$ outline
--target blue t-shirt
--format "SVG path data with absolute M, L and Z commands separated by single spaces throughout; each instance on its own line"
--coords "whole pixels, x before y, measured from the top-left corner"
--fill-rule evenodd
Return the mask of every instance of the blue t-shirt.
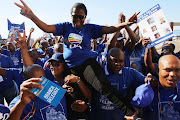
M 67 120 L 67 112 L 66 101 L 65 96 L 64 96 L 59 103 L 57 107 L 54 107 L 37 97 L 35 97 L 36 110 L 34 116 L 30 119 L 33 120 Z M 30 112 L 33 104 L 33 101 L 30 102 L 30 103 L 25 106 L 27 107 L 25 107 L 20 119 L 21 120 Z M 18 96 L 12 100 L 9 106 L 9 108 L 12 108 L 20 98 L 20 96 Z
M 92 54 L 91 47 L 90 48 L 91 43 L 91 39 L 95 39 L 101 36 L 102 36 L 102 27 L 104 26 L 100 26 L 93 24 L 84 24 L 82 28 L 74 28 L 74 27 L 71 23 L 67 22 L 63 23 L 60 23 L 55 25 L 56 29 L 56 35 L 63 35 L 64 39 L 63 40 L 63 55 L 66 62 L 69 67 L 75 67 L 80 66 L 83 62 L 89 58 L 93 57 L 94 54 Z
M 20 90 L 20 86 L 24 80 L 24 73 L 22 68 L 6 68 L 6 77 L 7 79 L 12 81 L 13 79 L 15 81 L 17 85 L 19 90 Z
M 42 67 L 44 67 L 44 63 L 47 61 L 43 58 L 38 58 L 38 61 L 33 64 L 37 64 L 41 66 Z
M 144 76 L 139 72 L 133 69 L 127 67 L 123 67 L 122 70 L 120 70 L 118 74 L 114 74 L 109 71 L 108 70 L 106 64 L 104 71 L 105 69 L 106 78 L 110 81 L 113 86 L 119 90 L 121 94 L 125 97 L 128 91 L 128 89 L 136 89 L 139 85 L 144 84 L 144 82 L 145 76 Z M 106 120 L 120 120 L 124 118 L 124 116 L 121 110 L 120 110 L 111 102 L 104 96 L 97 92 L 96 92 L 92 94 L 95 96 L 93 97 L 92 106 L 92 113 L 96 116 L 90 116 L 94 118 L 92 119 L 97 119 L 97 120 L 101 119 Z
M 7 55 L 0 54 L 0 67 L 5 68 L 11 68 L 15 67 L 13 62 L 10 57 L 6 56 Z M 14 84 L 12 80 L 13 79 L 7 79 L 9 78 L 2 76 L 4 77 L 0 76 L 1 77 L 0 80 L 0 92 L 5 90 L 13 86 Z
M 180 82 L 178 82 L 177 87 L 170 89 L 165 89 L 161 87 L 159 87 L 159 91 L 160 95 L 158 99 L 158 89 L 157 87 L 154 91 L 154 98 L 152 102 L 149 106 L 145 108 L 143 112 L 144 114 L 144 119 L 147 120 L 180 120 Z M 176 94 L 177 96 L 177 97 L 174 102 L 171 102 L 174 97 Z M 160 109 L 159 105 L 161 106 L 161 110 Z M 160 116 L 160 111 L 161 111 L 161 115 Z M 170 103 L 171 103 L 171 105 L 170 107 Z
M 0 105 L 0 120 L 8 120 L 9 116 L 10 116 L 10 112 L 9 108 L 8 108 L 5 106 L 1 104 Z
M 23 63 L 21 61 L 21 52 L 19 48 L 14 51 L 16 52 L 11 52 L 8 50 L 4 49 L 2 50 L 2 54 L 9 56 L 12 60 L 13 61 L 16 68 L 23 68 Z

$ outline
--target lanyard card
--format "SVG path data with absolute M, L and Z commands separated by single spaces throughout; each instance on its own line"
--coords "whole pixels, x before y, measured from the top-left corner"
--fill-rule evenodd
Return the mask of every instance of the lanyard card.
M 43 79 L 41 82 L 38 83 L 44 86 L 44 88 L 42 89 L 34 88 L 31 90 L 31 94 L 32 93 L 41 99 L 55 107 L 57 106 L 60 101 L 63 97 L 66 91 L 67 90 L 65 90 L 61 87 L 57 85 L 51 81 L 44 77 L 40 77 Z

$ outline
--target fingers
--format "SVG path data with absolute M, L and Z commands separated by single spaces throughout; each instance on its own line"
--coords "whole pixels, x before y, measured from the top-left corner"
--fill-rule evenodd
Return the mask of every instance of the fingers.
M 17 3 L 13 3 L 20 8 L 23 8 L 23 6 Z
M 22 37 L 19 31 L 17 29 L 16 32 L 20 38 L 21 37 Z
M 31 88 L 29 89 L 36 88 L 43 89 L 43 86 L 37 82 L 41 82 L 43 80 L 40 78 L 32 78 L 30 79 L 25 81 L 21 84 L 21 88 L 25 88 L 23 87 L 27 88 Z
M 23 37 L 27 36 L 26 35 L 25 30 L 23 30 Z
M 140 10 L 139 12 L 135 15 L 139 15 L 140 14 Z
M 27 7 L 28 9 L 28 7 L 24 1 L 22 0 L 20 0 L 21 2 L 24 6 L 25 7 Z

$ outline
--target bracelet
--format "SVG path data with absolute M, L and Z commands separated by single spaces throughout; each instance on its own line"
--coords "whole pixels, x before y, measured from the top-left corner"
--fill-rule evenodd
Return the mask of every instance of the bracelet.
M 80 79 L 75 83 L 80 84 L 81 80 Z
M 127 26 L 129 26 L 128 22 L 126 22 Z

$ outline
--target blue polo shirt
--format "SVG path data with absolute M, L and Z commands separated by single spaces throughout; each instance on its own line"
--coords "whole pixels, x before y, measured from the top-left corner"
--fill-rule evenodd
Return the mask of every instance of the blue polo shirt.
M 8 50 L 4 49 L 2 50 L 2 54 L 9 56 L 12 60 L 13 61 L 16 68 L 23 68 L 23 63 L 21 63 L 21 53 L 20 48 L 19 48 L 14 51 L 16 52 L 11 52 Z
M 0 54 L 0 67 L 5 68 L 11 68 L 15 67 L 13 62 L 10 57 L 6 56 L 7 55 Z M 12 80 L 13 79 L 7 79 L 9 78 L 0 76 L 1 77 L 0 80 L 1 78 L 0 85 L 0 92 L 1 92 L 13 86 L 14 84 Z
M 154 98 L 151 104 L 143 110 L 144 115 L 143 115 L 145 120 L 180 120 L 180 82 L 178 82 L 177 85 L 177 87 L 170 89 L 165 89 L 161 87 L 155 89 L 154 92 Z M 158 92 L 160 93 L 158 99 Z M 173 102 L 171 102 L 173 98 L 174 98 Z M 159 106 L 159 104 L 161 106 L 161 110 Z M 177 96 L 177 97 L 174 96 L 178 95 Z
M 86 60 L 95 56 L 93 56 L 90 46 L 91 44 L 91 39 L 95 39 L 101 37 L 102 35 L 102 27 L 104 26 L 101 26 L 93 24 L 84 24 L 82 28 L 74 28 L 73 24 L 68 22 L 64 22 L 64 23 L 55 24 L 56 30 L 56 34 L 54 35 L 63 35 L 64 39 L 63 40 L 63 44 L 64 50 L 63 55 L 66 62 L 69 67 L 75 67 L 79 66 Z
M 136 89 L 139 85 L 144 84 L 144 82 L 145 76 L 144 76 L 139 72 L 133 69 L 127 67 L 123 67 L 119 72 L 118 74 L 114 74 L 108 70 L 107 65 L 105 65 L 104 69 L 105 75 L 106 73 L 106 78 L 110 81 L 113 86 L 119 90 L 121 94 L 125 97 L 127 94 L 128 89 Z M 112 119 L 117 120 L 121 120 L 125 117 L 124 116 L 121 110 L 120 110 L 111 102 L 104 96 L 99 93 L 95 91 L 93 94 L 94 96 L 92 102 L 92 115 L 93 119 L 99 119 L 108 120 Z

